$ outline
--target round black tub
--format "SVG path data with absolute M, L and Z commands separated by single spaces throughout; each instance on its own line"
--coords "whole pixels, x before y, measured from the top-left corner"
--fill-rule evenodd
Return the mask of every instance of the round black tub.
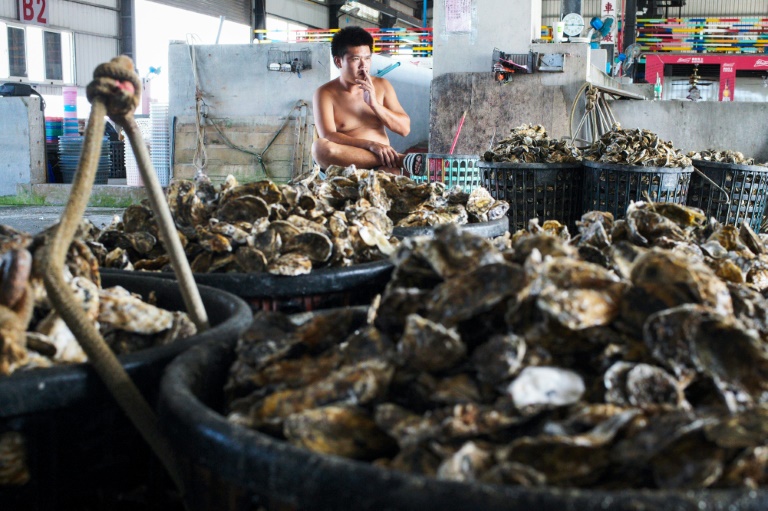
M 187 504 L 189 511 L 249 510 L 262 505 L 267 509 L 405 511 L 585 511 L 589 510 L 624 511 L 763 511 L 768 508 L 768 492 L 764 491 L 594 491 L 556 489 L 528 489 L 496 485 L 458 483 L 388 470 L 372 465 L 333 456 L 320 455 L 293 446 L 264 434 L 229 423 L 220 413 L 224 383 L 234 358 L 235 340 L 222 340 L 192 348 L 171 363 L 162 380 L 159 410 L 161 426 L 172 443 L 189 490 Z
M 584 159 L 583 163 L 584 173 L 584 196 L 583 207 L 585 212 L 593 210 L 611 212 L 615 218 L 623 218 L 631 201 L 645 201 L 649 199 L 654 202 L 686 204 L 693 166 L 683 167 L 649 167 L 645 166 L 596 162 Z
M 714 216 L 720 223 L 740 226 L 745 220 L 755 232 L 760 232 L 762 222 L 768 197 L 768 167 L 717 162 L 702 160 L 693 160 L 693 166 L 697 171 L 692 174 L 686 205 L 702 209 L 708 216 Z M 724 195 L 723 190 L 729 195 Z
M 491 238 L 504 235 L 509 229 L 509 220 L 507 216 L 494 220 L 485 222 L 473 223 L 469 223 L 461 225 L 462 230 L 470 232 L 480 237 Z M 411 236 L 434 236 L 434 226 L 425 226 L 423 227 L 395 227 L 393 230 L 393 235 L 400 239 Z
M 0 434 L 19 434 L 23 437 L 30 477 L 24 486 L 0 485 L 1 509 L 57 510 L 114 509 L 131 492 L 167 478 L 160 465 L 129 420 L 115 402 L 91 366 L 85 363 L 19 372 L 0 378 Z M 234 340 L 250 325 L 252 314 L 246 304 L 236 296 L 217 289 L 201 286 L 200 293 L 212 326 L 209 330 L 171 344 L 119 357 L 123 366 L 151 404 L 156 403 L 160 378 L 165 367 L 172 358 L 193 345 L 213 340 Z M 152 291 L 156 293 L 158 305 L 169 310 L 185 310 L 176 281 L 126 275 L 102 275 L 103 288 L 118 285 L 145 297 Z
M 510 223 L 509 227 L 511 232 L 526 229 L 530 220 L 537 217 L 541 223 L 547 220 L 557 220 L 575 232 L 576 224 L 582 213 L 581 203 L 582 197 L 582 169 L 581 162 L 569 163 L 521 163 L 480 161 L 478 165 L 482 175 L 483 185 L 495 199 L 505 200 L 511 205 L 507 213 Z
M 195 273 L 194 278 L 197 283 L 228 291 L 245 300 L 253 310 L 277 310 L 285 312 L 301 312 L 343 306 L 370 304 L 373 297 L 382 292 L 394 268 L 389 259 L 337 268 L 322 268 L 305 275 L 293 276 L 274 275 L 269 273 Z M 122 270 L 104 269 L 102 274 L 134 274 L 138 276 L 156 276 L 165 279 L 176 279 L 175 272 L 130 272 Z

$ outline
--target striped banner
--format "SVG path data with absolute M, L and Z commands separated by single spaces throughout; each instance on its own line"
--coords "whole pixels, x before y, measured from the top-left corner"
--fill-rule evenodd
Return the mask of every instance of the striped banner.
M 757 54 L 768 52 L 768 17 L 725 17 L 721 18 L 638 18 L 636 42 L 641 45 L 644 52 L 672 52 L 723 53 Z

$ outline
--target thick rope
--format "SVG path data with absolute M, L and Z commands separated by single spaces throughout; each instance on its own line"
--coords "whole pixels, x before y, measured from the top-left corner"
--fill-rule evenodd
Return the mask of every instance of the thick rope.
M 197 171 L 195 178 L 196 179 L 205 174 L 207 163 L 207 153 L 204 140 L 205 138 L 205 125 L 202 120 L 204 116 L 203 108 L 205 104 L 203 97 L 203 92 L 201 88 L 197 69 L 196 58 L 196 50 L 191 35 L 187 34 L 187 43 L 189 50 L 192 71 L 194 79 L 195 89 L 195 104 L 196 144 L 195 151 L 192 162 Z
M 576 147 L 577 140 L 590 143 L 585 139 L 579 139 L 577 138 L 587 117 L 587 112 L 583 115 L 575 131 L 573 129 L 573 124 L 575 116 L 576 107 L 581 96 L 590 85 L 587 81 L 581 86 L 576 95 L 571 107 L 571 111 L 569 117 L 569 127 L 571 143 Z
M 87 318 L 64 277 L 66 255 L 86 207 L 91 193 L 99 159 L 106 114 L 119 123 L 125 123 L 126 119 L 133 119 L 132 114 L 139 102 L 140 94 L 140 83 L 133 70 L 133 62 L 127 57 L 121 56 L 97 67 L 94 73 L 94 81 L 87 87 L 87 96 L 92 106 L 80 161 L 73 182 L 69 201 L 48 245 L 45 257 L 47 270 L 43 278 L 49 298 L 88 356 L 91 363 L 115 399 L 159 458 L 182 494 L 184 490 L 183 481 L 171 450 L 164 436 L 160 433 L 155 414 L 103 339 L 93 322 Z M 135 151 L 137 145 L 131 138 Z
M 182 295 L 187 311 L 200 331 L 208 328 L 208 319 L 173 220 L 160 184 L 133 114 L 140 100 L 140 82 L 133 70 L 133 62 L 127 56 L 120 56 L 108 63 L 99 65 L 94 72 L 94 80 L 87 88 L 87 98 L 92 102 L 97 99 L 102 100 L 107 108 L 107 113 L 112 120 L 124 128 L 133 149 L 152 209 L 157 219 L 160 230 L 160 237 L 168 252 L 180 286 Z M 98 152 L 102 138 L 98 139 Z
M 603 133 L 609 132 L 616 123 L 613 113 L 599 89 L 587 82 L 578 91 L 572 104 L 569 117 L 569 128 L 571 141 L 575 146 L 577 141 L 586 143 L 590 145 L 595 143 Z M 573 129 L 576 108 L 582 94 L 584 94 L 585 101 L 584 112 L 575 131 Z M 578 138 L 583 128 L 590 131 L 591 139 L 587 138 Z
M 199 331 L 206 330 L 209 326 L 208 318 L 192 273 L 161 186 L 139 128 L 133 115 L 123 119 L 112 118 L 124 128 L 133 149 L 146 190 L 151 207 L 158 222 L 160 238 L 167 250 L 178 281 L 185 306 L 192 320 L 196 325 Z

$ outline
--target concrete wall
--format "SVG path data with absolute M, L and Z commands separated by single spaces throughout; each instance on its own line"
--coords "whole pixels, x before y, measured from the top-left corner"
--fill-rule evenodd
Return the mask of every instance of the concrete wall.
M 480 155 L 488 149 L 495 131 L 495 140 L 499 141 L 507 135 L 512 128 L 529 123 L 543 125 L 551 137 L 559 138 L 567 133 L 567 109 L 570 105 L 567 101 L 563 87 L 543 87 L 537 75 L 521 75 L 503 86 L 493 80 L 492 72 L 482 73 L 451 73 L 435 78 L 432 87 L 433 96 L 431 109 L 429 150 L 433 153 L 448 153 L 464 110 L 467 114 L 453 154 Z
M 46 182 L 45 137 L 43 114 L 40 109 L 40 99 L 36 97 L 0 97 L 0 117 L 3 121 L 3 128 L 0 133 L 0 195 L 17 195 L 17 184 L 34 184 Z
M 504 137 L 511 129 L 523 124 L 540 124 L 546 128 L 550 137 L 561 138 L 569 134 L 568 117 L 571 106 L 580 88 L 590 76 L 592 60 L 604 61 L 604 50 L 590 50 L 586 44 L 547 44 L 540 48 L 534 44 L 534 52 L 565 54 L 563 72 L 536 72 L 532 74 L 515 74 L 508 83 L 495 82 L 491 70 L 475 73 L 450 73 L 434 78 L 432 85 L 432 102 L 430 110 L 430 152 L 445 153 L 449 151 L 463 111 L 467 109 L 467 115 L 456 145 L 455 154 L 481 154 L 488 148 L 495 129 L 497 141 Z M 576 113 L 580 116 L 582 110 L 578 109 Z
M 675 147 L 686 152 L 709 149 L 741 151 L 745 156 L 754 158 L 759 163 L 768 162 L 768 103 L 757 103 L 735 102 L 730 103 L 710 102 L 670 101 L 644 101 L 641 105 L 633 101 L 613 101 L 610 107 L 624 128 L 643 128 L 648 129 L 659 135 L 662 139 L 672 141 Z
M 205 144 L 209 159 L 207 172 L 212 179 L 221 180 L 231 173 L 241 180 L 264 179 L 264 174 L 256 156 L 231 148 L 210 123 L 214 122 L 232 143 L 251 152 L 262 153 L 289 114 L 291 119 L 266 152 L 263 159 L 268 175 L 278 181 L 285 181 L 291 177 L 298 159 L 295 151 L 302 146 L 297 138 L 304 116 L 292 108 L 299 99 L 311 105 L 307 115 L 307 135 L 302 147 L 308 152 L 314 131 L 311 104 L 315 89 L 329 80 L 338 76 L 338 71 L 332 63 L 329 43 L 307 44 L 239 45 L 199 45 L 194 47 L 198 83 L 211 120 L 205 130 Z M 185 43 L 169 45 L 169 119 L 176 119 L 175 127 L 173 173 L 175 177 L 192 178 L 197 170 L 192 164 L 197 138 L 195 123 L 195 82 L 189 48 Z M 402 60 L 400 66 L 384 75 L 393 85 L 401 103 L 411 117 L 411 133 L 408 137 L 390 136 L 392 144 L 399 152 L 428 139 L 431 70 L 410 64 L 407 60 Z M 299 77 L 296 73 L 269 71 L 270 50 L 293 52 L 305 49 L 311 53 L 312 69 L 304 70 Z M 374 73 L 386 68 L 396 61 L 375 55 L 371 66 Z M 303 158 L 303 170 L 308 170 L 311 160 L 307 152 Z
M 453 72 L 478 72 L 491 70 L 492 53 L 495 46 L 507 53 L 528 53 L 532 40 L 540 38 L 541 26 L 541 0 L 520 1 L 512 2 L 508 0 L 471 0 L 470 30 L 466 32 L 447 32 L 446 22 L 445 1 L 435 2 L 434 9 L 433 35 L 434 59 L 434 77 Z
M 541 75 L 519 75 L 503 86 L 493 81 L 490 73 L 452 73 L 435 79 L 433 83 L 433 96 L 430 117 L 430 153 L 448 153 L 464 108 L 469 110 L 457 143 L 455 154 L 481 154 L 488 149 L 495 130 L 495 141 L 499 140 L 513 128 L 523 124 L 540 124 L 546 128 L 551 138 L 569 137 L 569 113 L 578 89 L 577 84 L 560 86 L 543 84 Z M 675 147 L 684 151 L 711 149 L 739 151 L 761 163 L 768 162 L 768 124 L 764 121 L 768 116 L 768 103 L 727 103 L 631 100 L 620 100 L 609 103 L 616 118 L 625 129 L 643 128 L 651 130 L 665 140 L 672 141 Z M 579 107 L 574 116 L 574 131 L 583 111 Z
M 209 159 L 207 171 L 212 180 L 221 180 L 231 173 L 241 180 L 261 179 L 265 177 L 257 158 L 253 155 L 231 148 L 210 123 L 214 121 L 232 143 L 249 151 L 261 154 L 286 120 L 286 116 L 292 117 L 281 133 L 264 154 L 263 162 L 269 175 L 279 182 L 291 178 L 298 141 L 296 131 L 307 117 L 307 129 L 310 145 L 314 126 L 310 108 L 300 112 L 292 108 L 301 100 L 311 105 L 313 91 L 329 79 L 331 70 L 330 46 L 327 42 L 303 46 L 283 44 L 257 45 L 202 45 L 170 44 L 169 49 L 169 119 L 176 118 L 173 176 L 184 178 L 193 177 L 196 171 L 192 163 L 197 137 L 195 126 L 195 76 L 192 71 L 190 48 L 194 49 L 198 84 L 209 118 L 205 132 L 205 144 Z M 300 73 L 269 71 L 268 65 L 275 52 L 304 50 L 308 50 L 312 67 Z M 305 156 L 306 166 L 311 161 Z
M 416 145 L 422 145 L 426 147 L 429 137 L 430 97 L 430 90 L 433 74 L 431 69 L 421 66 L 412 64 L 407 57 L 398 58 L 374 55 L 372 62 L 372 75 L 384 69 L 397 62 L 401 64 L 383 76 L 391 82 L 401 104 L 410 117 L 411 123 L 411 132 L 406 138 L 389 132 L 390 143 L 397 151 L 402 152 Z

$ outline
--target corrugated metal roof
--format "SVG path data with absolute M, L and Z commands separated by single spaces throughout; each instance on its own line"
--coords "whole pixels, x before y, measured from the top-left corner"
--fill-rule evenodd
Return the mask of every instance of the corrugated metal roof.
M 153 0 L 154 2 L 215 17 L 225 16 L 226 20 L 250 26 L 251 22 L 251 2 L 244 0 Z
M 92 81 L 94 69 L 100 64 L 108 61 L 118 55 L 118 39 L 80 34 L 75 34 L 76 70 L 75 69 L 77 86 L 85 86 Z
M 6 2 L 0 2 L 0 18 L 11 19 L 16 19 L 17 13 L 16 3 L 8 1 Z
M 119 33 L 118 23 L 119 19 L 119 12 L 114 10 L 95 7 L 72 2 L 62 1 L 64 2 L 51 2 L 51 8 L 49 22 L 52 27 L 64 27 L 75 32 L 82 32 L 93 34 L 116 37 Z

